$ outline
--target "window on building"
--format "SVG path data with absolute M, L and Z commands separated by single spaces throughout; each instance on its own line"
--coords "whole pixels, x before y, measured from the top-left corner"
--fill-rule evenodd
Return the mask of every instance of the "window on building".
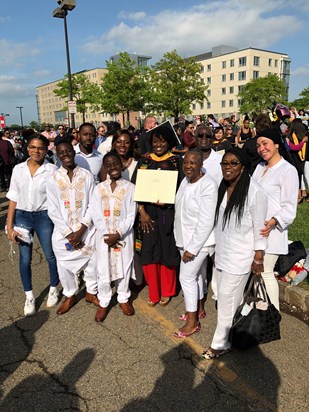
M 226 87 L 222 88 L 222 95 L 225 95 L 226 93 L 226 88 L 224 88 Z
M 253 79 L 258 79 L 259 77 L 259 71 L 253 71 Z
M 242 57 L 240 58 L 239 59 L 239 65 L 240 67 L 245 66 L 246 66 L 246 57 Z
M 194 102 L 192 105 L 192 110 L 196 110 L 196 104 Z
M 201 73 L 204 73 L 204 67 L 205 66 L 201 65 Z
M 241 105 L 241 99 L 238 99 L 238 107 L 242 106 Z
M 256 56 L 254 56 L 253 63 L 254 66 L 259 66 L 260 64 L 260 57 Z
M 226 80 L 226 76 L 224 73 L 222 76 L 222 82 L 225 82 Z
M 240 90 L 242 90 L 244 86 L 243 85 L 239 85 L 241 86 L 238 86 L 238 93 L 242 91 Z
M 278 67 L 278 60 L 275 60 L 274 62 L 274 66 L 277 67 Z
M 200 104 L 200 109 L 204 109 L 204 103 L 202 101 Z
M 223 100 L 221 102 L 221 107 L 224 108 L 226 107 L 226 102 L 227 101 Z
M 234 73 L 230 73 L 230 81 L 233 81 L 234 79 Z
M 229 107 L 233 107 L 233 102 L 234 102 L 231 98 L 229 101 Z
M 229 93 L 232 94 L 234 93 L 234 86 L 231 86 L 229 89 Z
M 225 69 L 226 67 L 226 61 L 222 61 L 222 69 Z
M 240 71 L 242 72 L 238 72 L 238 79 L 239 81 L 246 80 L 246 71 Z
M 209 77 L 207 77 L 207 84 L 211 84 L 211 78 Z
M 234 67 L 234 59 L 231 59 L 230 62 L 230 67 Z
M 211 96 L 211 89 L 207 89 L 207 96 Z
M 207 67 L 207 71 L 211 71 L 211 64 L 208 64 Z
M 272 64 L 272 61 L 271 57 L 268 61 L 268 64 L 271 68 Z
M 210 109 L 211 107 L 211 102 L 207 102 L 207 109 Z

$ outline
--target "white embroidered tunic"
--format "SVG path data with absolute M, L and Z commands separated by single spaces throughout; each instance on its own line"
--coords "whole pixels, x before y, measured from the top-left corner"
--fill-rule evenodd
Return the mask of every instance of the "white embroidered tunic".
M 98 276 L 104 283 L 108 283 L 114 280 L 123 278 L 127 276 L 134 277 L 133 259 L 134 253 L 134 238 L 133 225 L 136 217 L 137 205 L 133 199 L 135 185 L 121 177 L 116 183 L 116 189 L 112 192 L 110 178 L 95 187 L 93 194 L 91 205 L 91 214 L 96 230 L 97 270 Z M 109 247 L 104 241 L 104 235 L 119 232 L 124 247 L 113 248 Z
M 55 226 L 52 238 L 53 249 L 58 260 L 65 260 L 70 265 L 70 269 L 75 272 L 81 268 L 89 259 L 94 251 L 94 235 L 95 229 L 92 224 L 90 211 L 88 206 L 94 187 L 94 180 L 92 175 L 89 171 L 78 166 L 77 165 L 73 172 L 72 182 L 69 178 L 66 170 L 62 167 L 58 169 L 50 180 L 47 185 L 47 192 L 48 214 Z M 67 250 L 65 244 L 69 242 L 66 238 L 69 234 L 78 230 L 82 224 L 86 225 L 88 228 L 83 237 L 82 240 L 85 245 L 83 248 L 74 250 Z

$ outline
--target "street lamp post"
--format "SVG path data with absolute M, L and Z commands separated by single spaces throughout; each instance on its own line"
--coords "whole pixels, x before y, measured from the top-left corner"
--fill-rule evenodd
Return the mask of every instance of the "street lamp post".
M 16 109 L 17 107 L 20 111 L 20 115 L 21 125 L 22 130 L 23 128 L 23 120 L 22 111 L 23 107 L 21 106 L 16 106 Z
M 73 10 L 76 5 L 76 0 L 56 0 L 59 5 L 60 6 L 53 11 L 53 17 L 62 18 L 64 21 L 64 26 L 65 42 L 66 50 L 67 68 L 68 74 L 69 96 L 69 101 L 73 101 L 72 79 L 71 72 L 70 58 L 69 49 L 68 32 L 67 27 L 67 21 L 66 17 L 69 11 Z M 69 127 L 75 128 L 75 113 L 70 113 L 70 117 L 71 119 Z

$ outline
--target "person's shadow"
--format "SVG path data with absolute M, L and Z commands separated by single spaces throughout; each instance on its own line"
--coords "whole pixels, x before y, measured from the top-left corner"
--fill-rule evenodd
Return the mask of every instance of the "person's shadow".
M 14 322 L 10 325 L 1 329 L 0 332 L 0 389 L 4 382 L 27 358 L 31 352 L 35 342 L 35 334 L 43 325 L 49 317 L 49 311 L 42 311 L 37 313 L 34 317 L 25 317 Z M 0 399 L 2 395 L 2 390 L 0 390 Z
M 76 384 L 90 366 L 95 356 L 95 349 L 85 349 L 76 354 L 72 361 L 64 367 L 63 372 L 59 374 L 48 373 L 45 369 L 43 373 L 37 373 L 25 379 L 15 387 L 11 391 L 0 404 L 0 411 L 13 412 L 19 411 L 26 412 L 38 412 L 69 411 L 88 410 L 87 399 L 81 396 L 76 389 Z
M 233 351 L 221 359 L 214 361 L 199 361 L 186 344 L 182 343 L 177 347 L 164 354 L 161 358 L 165 368 L 163 375 L 157 379 L 154 389 L 147 398 L 138 398 L 129 402 L 120 412 L 155 412 L 163 410 L 167 412 L 208 411 L 228 412 L 232 411 L 245 412 L 252 410 L 262 412 L 277 410 L 278 389 L 280 385 L 280 378 L 277 369 L 270 360 L 263 355 L 259 348 L 244 352 Z M 200 373 L 200 369 L 204 372 L 204 376 Z M 223 362 L 226 367 L 221 367 Z

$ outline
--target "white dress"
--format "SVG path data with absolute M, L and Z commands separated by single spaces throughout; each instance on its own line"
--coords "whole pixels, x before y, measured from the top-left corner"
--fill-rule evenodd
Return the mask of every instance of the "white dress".
M 63 167 L 58 169 L 50 180 L 47 185 L 47 192 L 48 214 L 55 226 L 52 238 L 53 249 L 55 253 L 57 260 L 65 263 L 66 269 L 73 273 L 77 273 L 87 263 L 94 252 L 94 237 L 95 229 L 92 224 L 89 206 L 90 200 L 94 187 L 94 180 L 92 175 L 89 171 L 78 166 L 73 170 L 73 177 L 71 182 L 66 171 Z M 77 231 L 84 223 L 88 228 L 82 239 L 85 245 L 84 248 L 68 251 L 65 246 L 68 241 L 66 237 L 71 233 Z
M 137 205 L 133 199 L 135 185 L 121 177 L 116 183 L 116 188 L 112 193 L 110 178 L 96 186 L 92 196 L 91 207 L 91 214 L 96 230 L 96 236 L 97 264 L 98 278 L 104 283 L 110 283 L 111 281 L 134 276 L 133 258 L 134 254 L 134 236 L 133 225 L 135 220 L 137 209 Z M 114 248 L 110 248 L 104 241 L 104 235 L 119 232 L 124 247 Z

